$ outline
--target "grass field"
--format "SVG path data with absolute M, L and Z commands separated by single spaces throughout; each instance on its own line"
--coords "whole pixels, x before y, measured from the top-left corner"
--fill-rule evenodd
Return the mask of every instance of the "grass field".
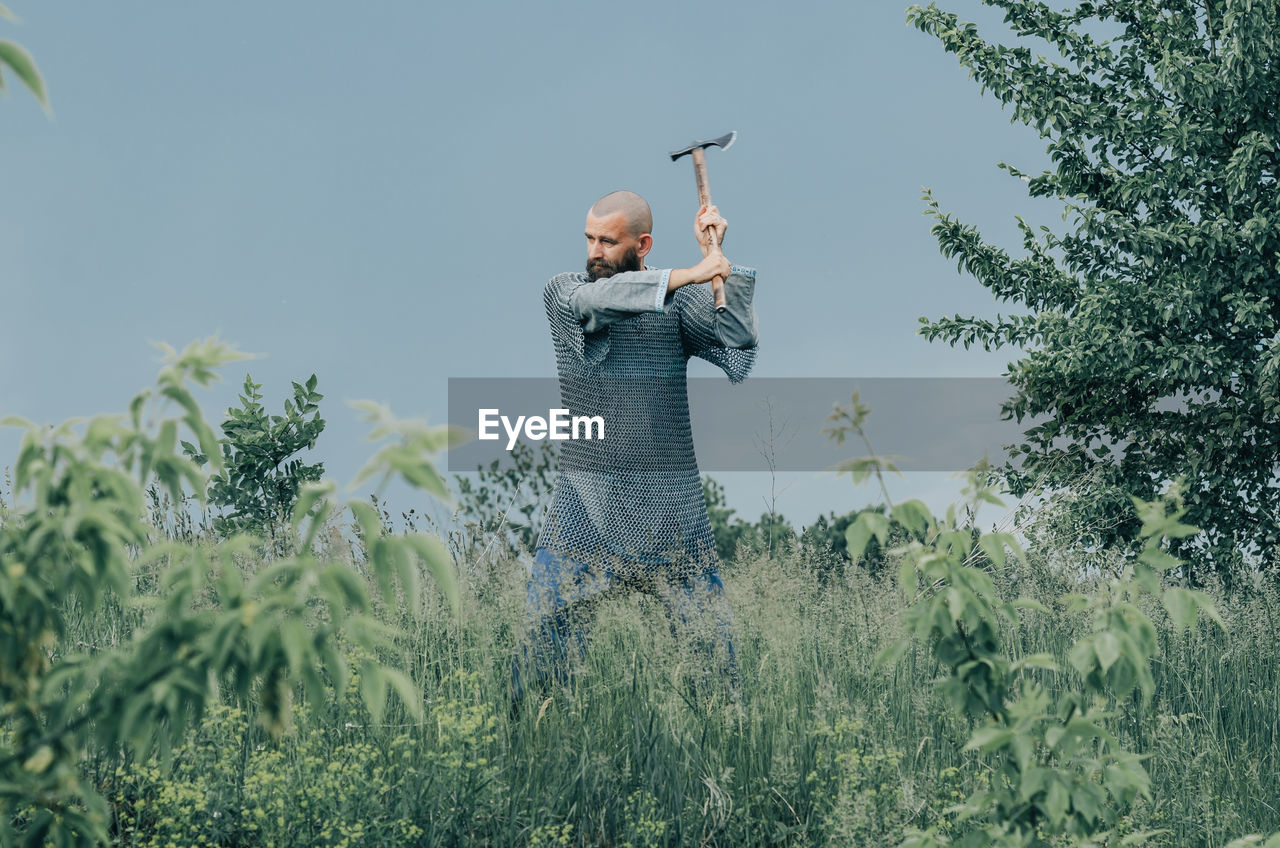
M 640 594 L 606 604 L 599 613 L 587 662 L 572 684 L 530 701 L 515 719 L 509 715 L 508 663 L 523 613 L 523 566 L 511 560 L 473 563 L 464 571 L 463 614 L 455 618 L 430 584 L 423 618 L 383 607 L 381 619 L 404 629 L 395 657 L 383 657 L 420 683 L 427 719 L 417 723 L 395 704 L 376 725 L 360 702 L 357 679 L 316 712 L 296 707 L 293 733 L 274 743 L 244 708 L 230 701 L 214 708 L 174 756 L 170 770 L 100 751 L 90 756 L 89 772 L 115 809 L 117 842 L 126 845 L 816 845 L 896 845 L 907 827 L 926 827 L 988 779 L 981 756 L 960 751 L 973 728 L 941 702 L 932 685 L 942 670 L 918 647 L 892 667 L 876 668 L 874 656 L 899 633 L 903 604 L 892 582 L 790 549 L 773 558 L 748 551 L 723 571 L 735 618 L 735 641 L 744 682 L 740 700 L 686 698 L 679 659 L 659 603 Z M 1160 830 L 1147 845 L 1220 846 L 1245 833 L 1280 830 L 1280 666 L 1276 624 L 1280 596 L 1266 588 L 1245 600 L 1218 598 L 1228 631 L 1206 628 L 1177 636 L 1158 608 L 1148 610 L 1160 633 L 1155 695 L 1145 707 L 1134 697 L 1112 718 L 1111 729 L 1128 748 L 1147 755 L 1154 800 L 1133 807 L 1123 831 Z M 1030 563 L 997 576 L 1001 591 L 1037 597 L 1050 612 L 1027 612 L 1008 640 L 1017 654 L 1043 652 L 1062 657 L 1086 624 L 1059 602 L 1064 593 L 1091 588 L 1032 550 Z M 145 610 L 114 610 L 77 624 L 84 644 L 109 643 Z

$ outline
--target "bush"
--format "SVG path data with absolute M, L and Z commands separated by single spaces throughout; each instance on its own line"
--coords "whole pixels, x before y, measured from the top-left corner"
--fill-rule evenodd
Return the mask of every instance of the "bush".
M 277 737 L 290 729 L 294 692 L 300 688 L 314 704 L 323 702 L 325 677 L 342 689 L 349 669 L 338 647 L 341 640 L 363 647 L 368 657 L 359 669 L 362 697 L 379 721 L 390 687 L 413 714 L 423 707 L 413 684 L 404 673 L 375 659 L 395 633 L 373 619 L 369 593 L 346 562 L 319 562 L 309 551 L 327 516 L 341 510 L 322 486 L 302 490 L 289 528 L 302 554 L 245 571 L 257 542 L 239 535 L 216 546 L 168 541 L 154 543 L 145 519 L 144 489 L 154 477 L 175 504 L 190 491 L 202 496 L 207 480 L 195 462 L 175 452 L 184 427 L 218 471 L 217 441 L 188 388 L 214 380 L 216 368 L 240 355 L 213 339 L 168 354 L 155 389 L 135 396 L 127 415 L 103 416 L 46 430 L 29 425 L 13 472 L 14 497 L 0 524 L 0 710 L 0 819 L 29 844 L 104 841 L 109 823 L 108 805 L 84 769 L 89 748 L 113 757 L 126 753 L 144 762 L 154 751 L 163 764 L 207 707 L 230 695 L 253 708 L 262 727 Z M 441 540 L 421 535 L 373 540 L 366 565 L 388 603 L 403 595 L 420 602 L 419 569 L 426 569 L 456 599 L 452 564 Z M 430 456 L 448 443 L 450 433 L 396 420 L 375 406 L 365 405 L 380 426 L 375 435 L 400 437 L 374 457 L 364 474 L 402 474 L 412 482 L 433 480 Z M 365 533 L 376 535 L 377 519 L 369 505 L 355 502 L 346 506 Z

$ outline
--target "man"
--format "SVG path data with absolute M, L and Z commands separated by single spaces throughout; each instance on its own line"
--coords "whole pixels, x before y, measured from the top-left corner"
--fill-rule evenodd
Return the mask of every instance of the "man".
M 518 707 L 528 678 L 567 681 L 571 663 L 585 654 L 588 627 L 596 604 L 609 594 L 633 588 L 661 598 L 678 645 L 703 672 L 704 683 L 716 667 L 737 691 L 737 669 L 730 637 L 730 612 L 718 573 L 714 545 L 693 450 L 686 387 L 688 357 L 696 355 L 722 368 L 734 384 L 745 379 L 755 359 L 757 334 L 753 305 L 754 270 L 732 266 L 720 252 L 710 252 L 707 231 L 714 228 L 722 243 L 728 226 L 714 206 L 700 209 L 694 228 L 704 259 L 689 269 L 650 269 L 644 262 L 653 245 L 649 205 L 636 193 L 618 190 L 596 201 L 586 218 L 587 272 L 559 274 L 545 286 L 544 297 L 556 355 L 562 403 L 571 415 L 601 416 L 604 421 L 604 439 L 561 441 L 560 467 L 526 592 L 531 628 L 513 663 L 513 696 Z M 717 274 L 725 279 L 726 311 L 716 312 L 709 283 Z

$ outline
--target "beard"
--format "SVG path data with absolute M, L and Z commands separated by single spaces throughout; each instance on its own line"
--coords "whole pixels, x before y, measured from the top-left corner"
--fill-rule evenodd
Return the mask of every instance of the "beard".
M 629 249 L 616 263 L 611 263 L 604 259 L 588 259 L 586 266 L 586 271 L 589 281 L 594 281 L 598 279 L 609 277 L 621 272 L 642 270 L 642 264 L 637 251 L 634 247 Z

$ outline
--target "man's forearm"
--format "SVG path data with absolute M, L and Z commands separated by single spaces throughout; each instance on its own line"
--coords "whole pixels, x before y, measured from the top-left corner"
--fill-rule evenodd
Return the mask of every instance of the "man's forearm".
M 715 276 L 728 277 L 731 270 L 731 265 L 723 255 L 718 252 L 709 256 L 705 256 L 703 260 L 693 267 L 681 269 L 673 269 L 668 280 L 667 295 L 686 285 L 711 281 Z
M 664 270 L 646 269 L 638 272 L 621 272 L 611 277 L 577 285 L 568 294 L 569 305 L 587 333 L 596 332 L 617 321 L 644 312 L 661 312 L 667 289 L 662 283 L 668 272 Z
M 673 269 L 669 278 L 667 288 L 667 293 L 670 294 L 682 287 L 696 282 L 691 269 Z

